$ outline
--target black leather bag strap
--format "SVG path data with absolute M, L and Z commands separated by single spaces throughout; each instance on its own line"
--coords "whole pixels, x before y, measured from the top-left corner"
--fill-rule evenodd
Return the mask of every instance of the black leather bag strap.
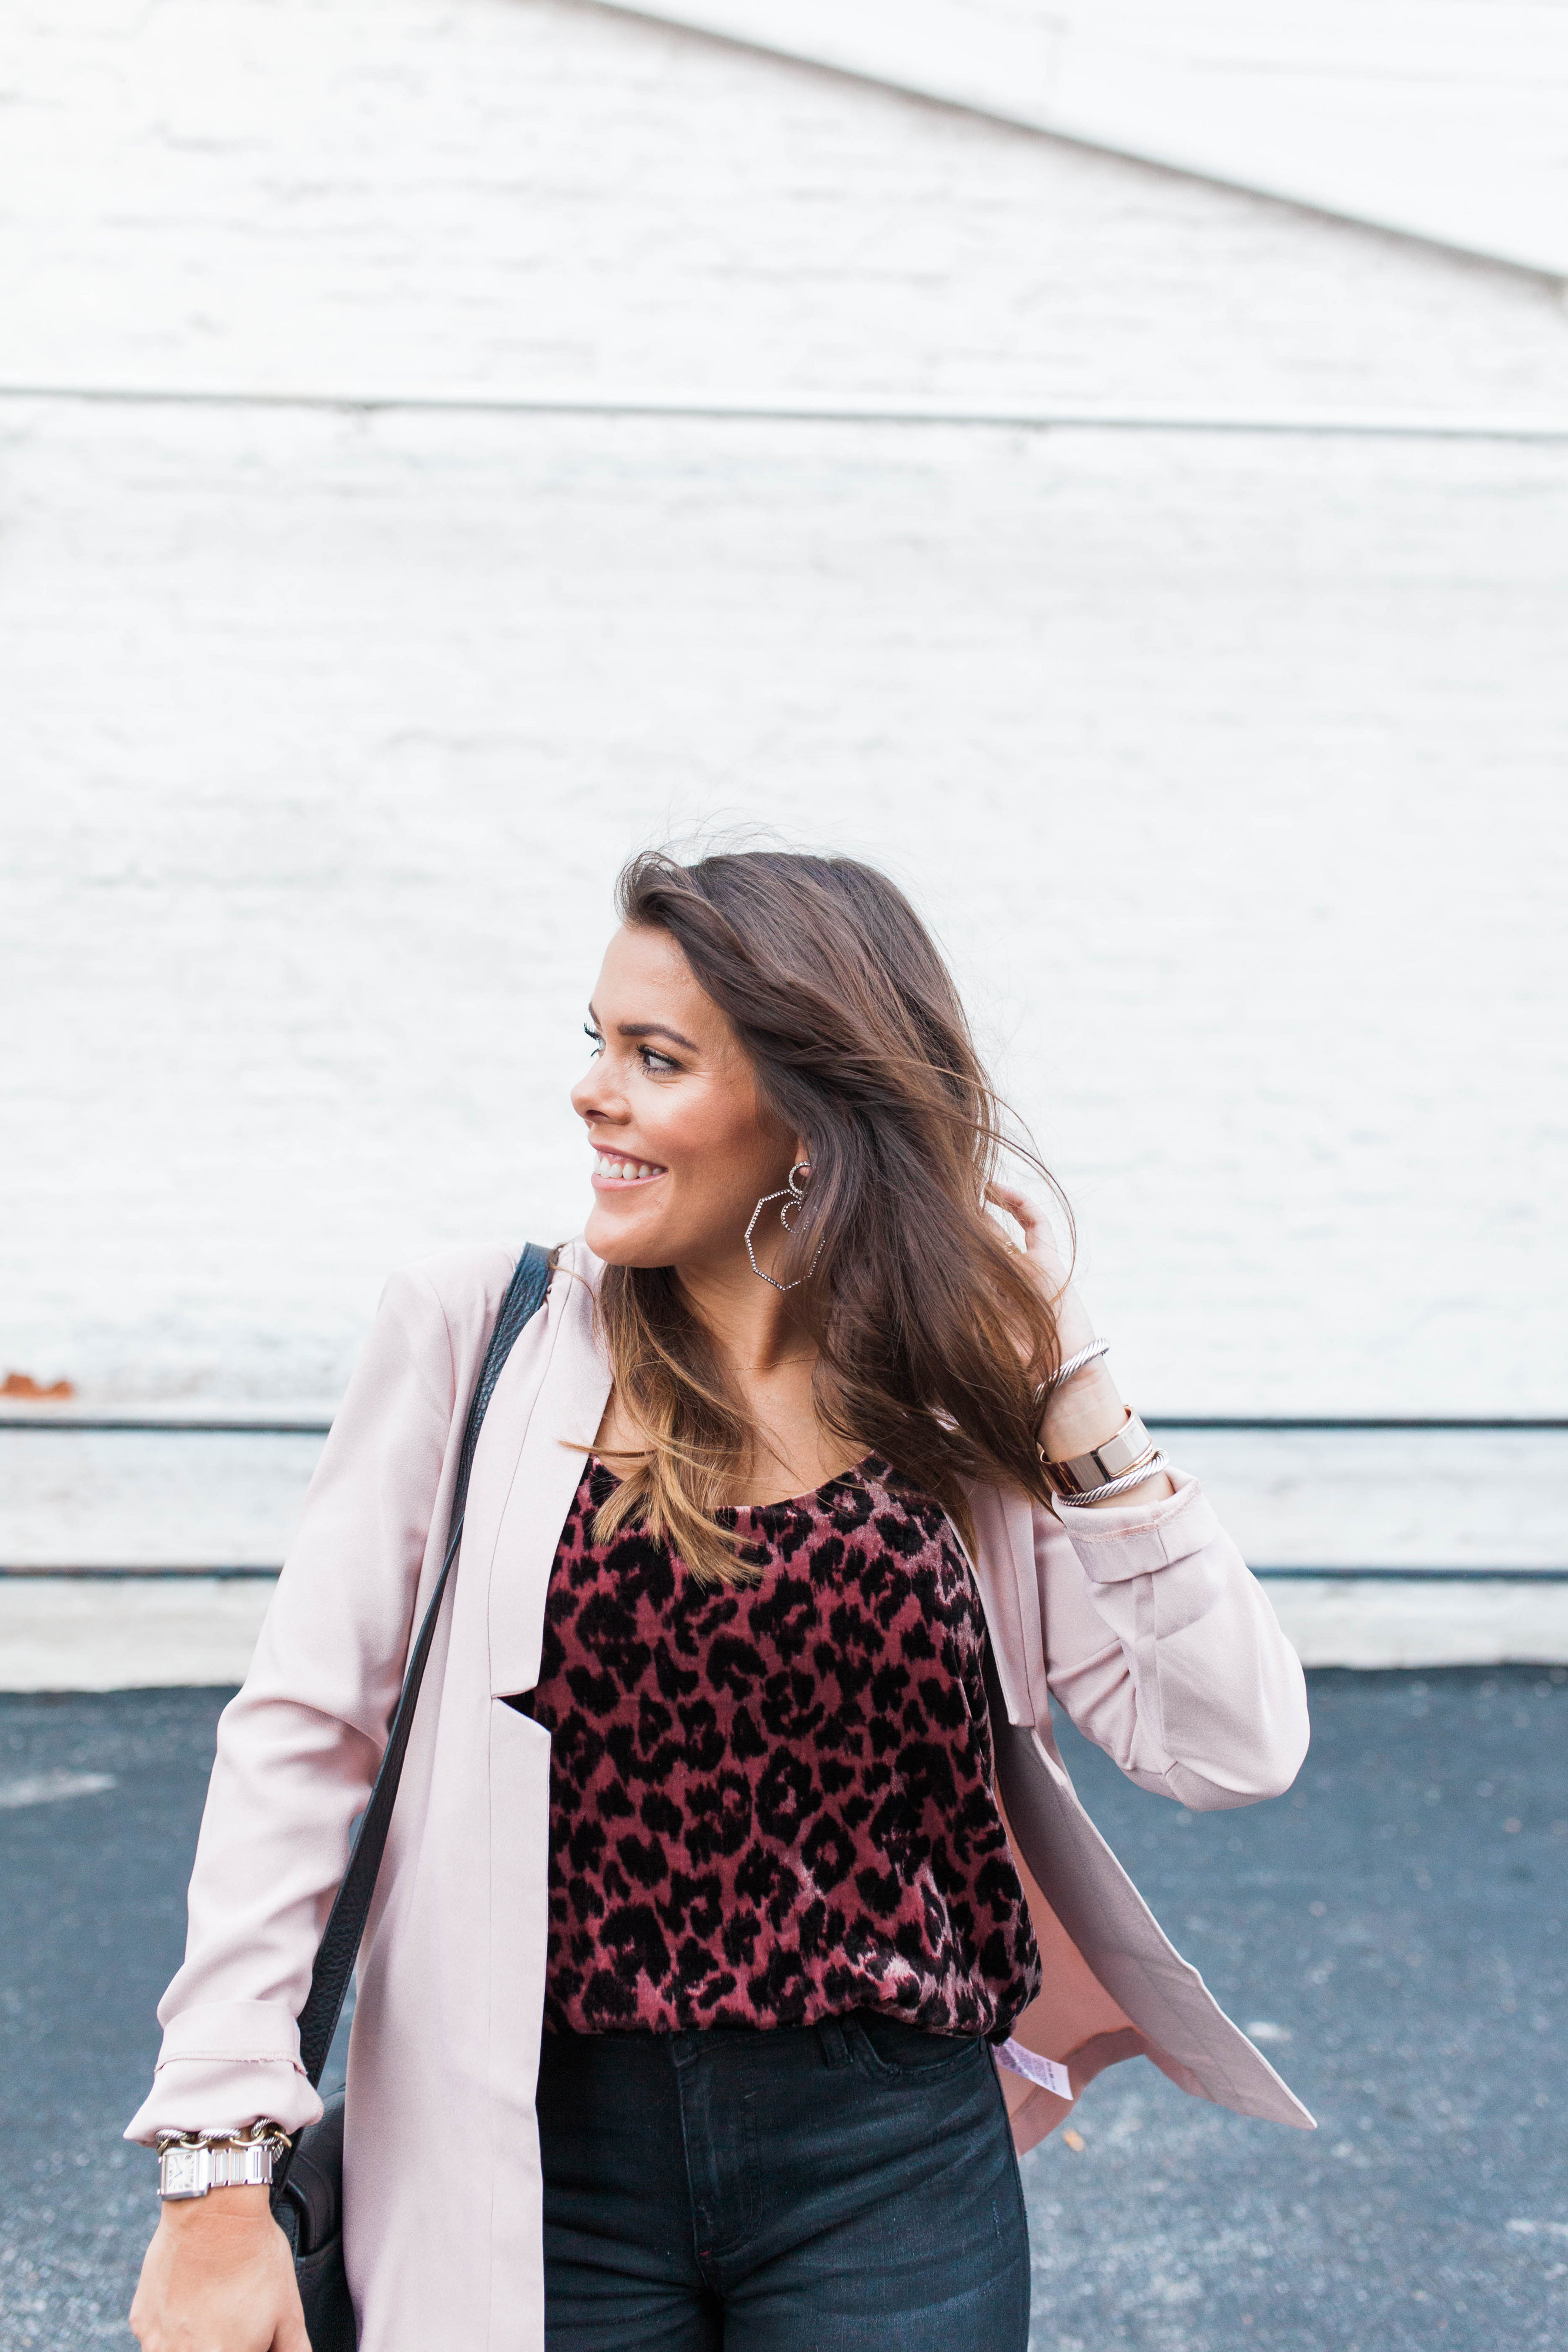
M 469 1410 L 458 1465 L 448 1537 L 441 1572 L 413 1644 L 382 1759 L 347 1868 L 319 1946 L 309 1991 L 299 2017 L 301 2063 L 313 2087 L 319 2084 L 371 1906 L 416 1706 L 444 1593 L 456 1559 L 462 1535 L 469 1477 L 481 1423 L 502 1368 L 519 1332 L 544 1302 L 552 1270 L 549 1254 L 531 1243 L 524 1251 L 497 1318 Z

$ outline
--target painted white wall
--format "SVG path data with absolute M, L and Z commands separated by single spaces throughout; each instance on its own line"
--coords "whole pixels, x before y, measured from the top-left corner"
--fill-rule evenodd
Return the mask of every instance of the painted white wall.
M 0 1355 L 97 1394 L 332 1397 L 389 1263 L 457 1238 L 560 1234 L 580 1220 L 582 1156 L 563 1108 L 616 863 L 628 846 L 704 819 L 751 819 L 887 861 L 948 942 L 1009 1087 L 1080 1207 L 1091 1292 L 1131 1389 L 1151 1411 L 1562 1410 L 1563 761 L 1568 450 L 1550 439 L 1006 429 L 601 416 L 0 400 L 0 656 L 7 844 L 0 890 Z M 1563 408 L 1568 317 L 1542 282 L 564 0 L 85 1 L 18 16 L 0 236 L 12 385 L 512 394 L 546 400 L 870 396 L 1329 423 L 1387 410 L 1472 430 Z
M 44 1575 L 0 1579 L 0 1689 L 13 1692 L 237 1685 L 246 1673 L 272 1589 L 270 1580 L 212 1580 L 197 1577 L 127 1578 L 103 1581 Z M 1562 1586 L 1446 1584 L 1419 1589 L 1374 1579 L 1356 1582 L 1283 1584 L 1271 1589 L 1281 1622 L 1304 1664 L 1408 1668 L 1528 1661 L 1547 1667 L 1568 1663 L 1568 1588 Z M 0 1809 L 82 1793 L 80 1788 L 0 1780 Z
M 1536 1590 L 1562 1590 L 1563 1496 L 1568 1487 L 1568 1436 L 1538 1433 L 1201 1432 L 1173 1433 L 1168 1441 L 1182 1465 L 1199 1478 L 1244 1556 L 1259 1570 L 1507 1571 L 1507 1581 L 1531 1577 Z M 276 1568 L 286 1556 L 322 1444 L 319 1436 L 299 1434 L 20 1431 L 5 1433 L 0 1497 L 0 1592 L 19 1568 L 68 1576 L 83 1570 L 229 1570 Z M 1412 1603 L 1419 1608 L 1427 1588 L 1411 1584 Z
M 569 0 L 15 0 L 0 181 L 0 282 L 8 287 L 2 380 L 11 383 L 628 397 L 683 391 L 719 398 L 882 395 L 1050 407 L 1331 416 L 1385 410 L 1479 422 L 1518 415 L 1568 418 L 1568 316 L 1559 287 L 1103 155 L 870 86 Z

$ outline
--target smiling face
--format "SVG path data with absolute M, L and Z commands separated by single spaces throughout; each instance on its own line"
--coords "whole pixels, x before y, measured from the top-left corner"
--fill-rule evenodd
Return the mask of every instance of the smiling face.
M 759 1103 L 752 1068 L 728 1019 L 700 987 L 681 949 L 666 931 L 623 928 L 611 940 L 594 992 L 589 1025 L 595 1058 L 570 1095 L 593 1151 L 593 1209 L 584 1231 L 589 1248 L 611 1265 L 720 1270 L 745 1257 L 745 1232 L 759 1196 L 783 1189 L 791 1162 L 806 1157 L 802 1145 Z

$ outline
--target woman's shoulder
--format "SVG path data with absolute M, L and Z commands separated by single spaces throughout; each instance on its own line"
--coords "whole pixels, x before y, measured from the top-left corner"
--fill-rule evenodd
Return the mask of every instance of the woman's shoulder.
M 377 1392 L 412 1370 L 430 1395 L 449 1400 L 455 1393 L 470 1355 L 481 1348 L 515 1266 L 517 1255 L 501 1244 L 453 1247 L 402 1265 L 386 1276 L 353 1383 Z
M 387 1295 L 417 1296 L 447 1307 L 460 1307 L 471 1302 L 493 1307 L 511 1280 L 523 1245 L 519 1243 L 462 1244 L 417 1258 L 394 1270 L 387 1280 Z
M 382 1313 L 392 1313 L 412 1333 L 442 1329 L 458 1359 L 482 1345 L 517 1267 L 524 1244 L 520 1241 L 452 1246 L 408 1263 L 389 1276 L 382 1297 Z M 581 1242 L 573 1239 L 553 1252 L 557 1265 L 564 1270 L 591 1276 L 590 1269 L 597 1265 Z

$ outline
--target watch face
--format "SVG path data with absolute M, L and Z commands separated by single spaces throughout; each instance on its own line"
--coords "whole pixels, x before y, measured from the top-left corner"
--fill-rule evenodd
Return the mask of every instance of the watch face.
M 200 2167 L 204 2151 L 201 2148 L 172 2147 L 163 2152 L 162 2190 L 164 2196 L 194 2196 L 201 2192 Z

